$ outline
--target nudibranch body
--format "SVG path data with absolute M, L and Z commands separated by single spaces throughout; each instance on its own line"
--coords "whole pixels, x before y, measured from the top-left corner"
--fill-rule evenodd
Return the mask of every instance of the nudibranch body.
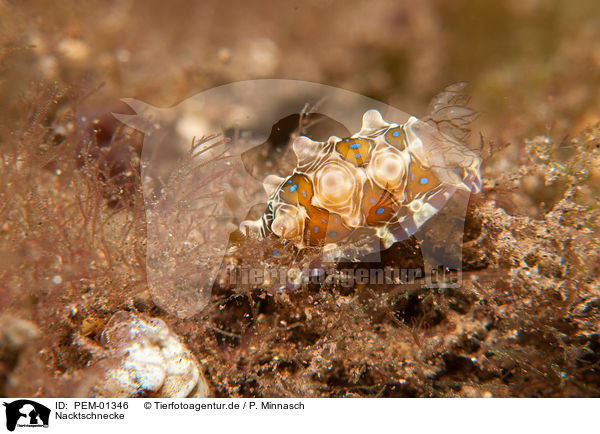
M 264 237 L 271 234 L 300 248 L 341 243 L 366 230 L 372 230 L 382 240 L 385 247 L 414 234 L 423 224 L 440 210 L 458 188 L 468 192 L 479 192 L 481 188 L 480 161 L 477 155 L 458 140 L 443 133 L 435 127 L 414 117 L 403 124 L 387 123 L 376 109 L 364 113 L 361 130 L 350 137 L 342 138 L 332 136 L 325 142 L 318 142 L 303 136 L 294 139 L 293 148 L 298 160 L 297 165 L 292 174 L 285 178 L 270 174 L 264 181 L 264 187 L 269 197 L 266 212 L 257 221 L 243 221 L 240 226 L 242 232 L 257 234 Z

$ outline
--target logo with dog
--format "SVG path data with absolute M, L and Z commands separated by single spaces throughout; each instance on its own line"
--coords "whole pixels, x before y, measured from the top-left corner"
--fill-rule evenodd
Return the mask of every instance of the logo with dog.
M 34 401 L 25 399 L 21 399 L 8 403 L 4 403 L 6 415 L 6 427 L 8 431 L 14 431 L 16 427 L 25 428 L 48 427 L 51 410 L 45 406 Z

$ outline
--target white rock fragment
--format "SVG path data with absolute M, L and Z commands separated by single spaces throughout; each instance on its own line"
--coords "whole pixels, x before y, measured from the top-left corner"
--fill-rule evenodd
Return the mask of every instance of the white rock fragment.
M 109 367 L 101 382 L 94 387 L 92 395 L 100 397 L 132 397 L 141 396 L 164 397 L 208 397 L 208 386 L 196 358 L 161 319 L 144 319 L 130 313 L 117 312 L 109 321 L 103 333 L 102 338 L 109 352 Z

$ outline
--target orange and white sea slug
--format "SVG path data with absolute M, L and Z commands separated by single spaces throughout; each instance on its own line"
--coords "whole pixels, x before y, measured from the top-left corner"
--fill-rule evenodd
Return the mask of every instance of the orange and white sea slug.
M 300 248 L 342 243 L 364 231 L 374 231 L 386 248 L 416 233 L 423 224 L 440 210 L 457 190 L 476 193 L 481 190 L 480 158 L 456 138 L 443 133 L 439 128 L 413 117 L 403 124 L 387 123 L 376 109 L 364 113 L 361 130 L 350 137 L 342 138 L 332 136 L 325 142 L 319 142 L 303 136 L 296 138 L 292 145 L 298 161 L 293 173 L 284 178 L 274 175 L 267 176 L 263 184 L 269 198 L 267 209 L 258 220 L 241 222 L 240 230 L 265 236 L 273 235 Z

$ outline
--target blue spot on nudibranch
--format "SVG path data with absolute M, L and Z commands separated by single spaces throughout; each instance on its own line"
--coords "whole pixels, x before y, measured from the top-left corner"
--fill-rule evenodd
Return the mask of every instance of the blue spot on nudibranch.
M 363 158 L 362 157 L 360 153 L 359 154 L 355 154 L 354 157 L 357 159 Z
M 337 232 L 330 232 L 329 235 L 330 237 L 334 237 L 338 235 Z
M 314 231 L 316 233 L 320 232 L 319 231 L 319 227 L 317 226 L 315 226 Z
M 382 214 L 385 210 L 382 206 L 381 208 L 377 209 L 376 213 L 378 214 Z
M 288 183 L 292 183 L 292 179 L 290 179 L 289 178 Z
M 305 197 L 306 199 L 307 195 L 307 194 L 305 190 L 302 191 L 303 197 Z
M 414 181 L 414 174 L 411 173 L 411 180 Z
M 370 200 L 370 204 L 371 203 L 373 204 L 377 202 L 372 198 Z
M 327 224 L 327 221 L 325 219 L 321 218 L 321 221 L 326 224 Z
M 273 254 L 276 255 L 278 255 L 279 251 L 278 253 L 278 250 L 273 250 Z
M 397 137 L 400 135 L 399 131 L 394 131 L 396 132 L 393 132 L 392 136 Z
M 420 180 L 420 184 L 423 185 L 427 184 L 428 182 L 428 178 L 424 177 L 423 176 Z
M 346 138 L 345 141 L 348 142 L 351 140 L 348 138 Z
M 298 186 L 299 185 L 295 184 L 291 187 L 290 188 L 290 192 L 294 192 L 298 187 Z
M 360 146 L 360 144 L 356 143 L 349 146 L 352 149 L 358 149 Z

